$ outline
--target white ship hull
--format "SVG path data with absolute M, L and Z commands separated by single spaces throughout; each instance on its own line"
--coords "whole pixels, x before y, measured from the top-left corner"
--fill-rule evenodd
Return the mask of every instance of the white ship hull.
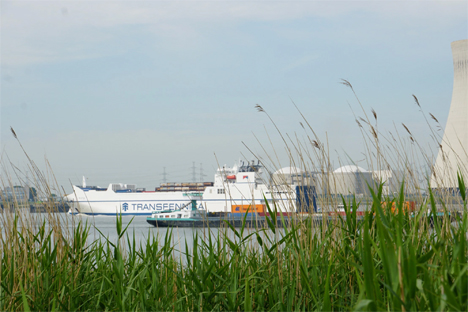
M 82 188 L 73 185 L 74 192 L 67 196 L 71 207 L 70 212 L 77 213 L 95 215 L 115 215 L 119 213 L 126 215 L 150 215 L 156 211 L 181 209 L 182 207 L 190 202 L 191 198 L 186 192 L 145 192 L 119 193 L 108 189 L 104 191 Z M 204 209 L 200 202 L 198 208 Z
M 197 200 L 197 209 L 215 213 L 221 212 L 225 213 L 236 212 L 237 207 L 249 205 L 263 205 L 267 203 L 278 212 L 296 212 L 298 204 L 298 187 L 294 185 L 286 185 L 269 187 L 263 183 L 260 167 L 235 166 L 231 168 L 221 167 L 216 174 L 213 186 L 206 187 L 203 193 L 177 191 L 165 192 L 138 192 L 128 189 L 122 184 L 110 184 L 107 189 L 90 188 L 73 186 L 74 193 L 68 195 L 67 199 L 71 207 L 69 212 L 94 215 L 115 215 L 119 213 L 126 215 L 149 215 L 161 211 L 181 209 L 185 205 L 189 204 L 192 199 Z

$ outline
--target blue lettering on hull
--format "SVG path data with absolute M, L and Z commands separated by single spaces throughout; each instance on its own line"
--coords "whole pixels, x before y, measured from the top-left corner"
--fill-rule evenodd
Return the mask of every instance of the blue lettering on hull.
M 153 211 L 170 210 L 174 210 L 181 209 L 187 203 L 185 203 L 164 202 L 166 203 L 133 203 L 129 204 L 127 203 L 123 203 L 122 206 L 124 212 L 131 211 Z M 203 210 L 204 208 L 202 203 L 199 203 L 198 208 L 199 209 Z M 131 208 L 130 210 L 130 206 L 131 204 Z

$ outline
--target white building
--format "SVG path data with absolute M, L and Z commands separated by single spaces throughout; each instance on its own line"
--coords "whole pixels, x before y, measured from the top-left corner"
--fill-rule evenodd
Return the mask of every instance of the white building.
M 272 184 L 275 185 L 295 184 L 296 185 L 308 185 L 309 183 L 307 177 L 308 175 L 302 169 L 295 167 L 285 167 L 278 170 L 272 174 Z
M 374 182 L 372 176 L 372 172 L 367 171 L 359 166 L 353 165 L 347 165 L 349 166 L 344 166 L 337 169 L 330 176 L 330 193 L 338 195 L 358 195 L 356 196 L 368 195 L 370 194 L 369 190 L 369 186 L 374 187 Z
M 440 148 L 433 170 L 431 181 L 431 187 L 440 188 L 458 188 L 457 175 L 457 170 L 461 171 L 466 180 L 468 180 L 468 80 L 468 40 L 454 41 L 451 45 L 452 49 L 454 72 L 454 79 L 452 97 L 449 113 L 442 141 L 440 143 Z
M 404 175 L 401 171 L 387 170 L 377 170 L 372 172 L 372 177 L 375 182 L 377 187 L 381 183 L 383 183 L 382 194 L 386 196 L 390 196 L 395 194 L 399 192 L 402 184 L 404 180 Z

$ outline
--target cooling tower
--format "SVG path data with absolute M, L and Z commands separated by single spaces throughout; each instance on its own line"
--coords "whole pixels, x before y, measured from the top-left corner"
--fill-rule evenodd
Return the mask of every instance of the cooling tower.
M 468 39 L 453 42 L 451 43 L 454 69 L 454 79 L 452 97 L 449 113 L 442 141 L 441 141 L 437 158 L 435 162 L 431 179 L 431 187 L 436 188 L 458 188 L 457 173 L 459 170 L 468 182 Z

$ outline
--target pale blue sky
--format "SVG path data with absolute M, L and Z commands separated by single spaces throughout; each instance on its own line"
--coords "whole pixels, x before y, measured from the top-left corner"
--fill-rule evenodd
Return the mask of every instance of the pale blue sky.
M 191 181 L 192 162 L 204 166 L 205 180 L 211 180 L 218 161 L 229 165 L 248 153 L 242 142 L 261 154 L 255 135 L 263 142 L 267 142 L 266 129 L 282 157 L 283 144 L 266 116 L 257 112 L 253 106 L 260 104 L 269 114 L 283 133 L 302 135 L 301 119 L 290 100 L 296 103 L 319 136 L 324 140 L 328 137 L 332 154 L 347 152 L 356 161 L 362 158 L 362 140 L 350 108 L 360 111 L 351 90 L 338 83 L 342 77 L 352 83 L 368 114 L 373 107 L 379 116 L 379 129 L 384 132 L 405 123 L 422 143 L 435 144 L 429 137 L 428 128 L 412 97 L 417 95 L 426 113 L 431 112 L 445 125 L 451 98 L 453 75 L 450 42 L 468 38 L 468 1 L 137 1 L 5 1 L 1 0 L 1 150 L 18 168 L 26 168 L 26 162 L 8 128 L 13 127 L 30 156 L 42 167 L 46 156 L 60 184 L 69 189 L 69 182 L 80 184 L 82 175 L 88 176 L 88 184 L 105 186 L 112 182 L 134 183 L 149 189 L 160 184 L 164 166 L 171 181 Z

